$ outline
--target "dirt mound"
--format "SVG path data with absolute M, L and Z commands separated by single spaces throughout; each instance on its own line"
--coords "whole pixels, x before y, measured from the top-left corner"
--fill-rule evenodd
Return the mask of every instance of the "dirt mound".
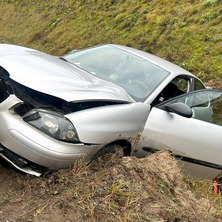
M 72 169 L 59 171 L 41 178 L 36 178 L 18 173 L 13 170 L 0 167 L 0 221 L 176 221 L 212 221 L 216 219 L 213 215 L 213 207 L 204 199 L 197 200 L 186 187 L 183 181 L 176 161 L 172 158 L 168 152 L 160 152 L 142 159 L 138 159 L 134 157 L 128 157 L 120 158 L 114 155 L 107 163 L 105 160 L 96 160 L 90 166 L 86 166 L 79 162 L 74 165 Z
M 206 214 L 209 204 L 204 199 L 198 200 L 195 199 L 190 191 L 186 187 L 183 181 L 176 161 L 172 158 L 168 152 L 159 152 L 156 156 L 155 154 L 143 159 L 129 158 L 122 159 L 121 163 L 110 169 L 113 180 L 117 180 L 121 184 L 126 184 L 128 190 L 133 190 L 135 196 L 140 197 L 140 211 L 143 212 L 143 217 L 140 218 L 146 221 L 209 221 L 210 217 Z

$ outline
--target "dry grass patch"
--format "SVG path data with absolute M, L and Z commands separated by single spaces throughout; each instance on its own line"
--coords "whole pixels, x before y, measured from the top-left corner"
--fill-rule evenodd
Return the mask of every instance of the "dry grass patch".
M 219 221 L 221 209 L 214 207 L 215 200 L 210 199 L 206 194 L 212 193 L 209 190 L 205 193 L 193 195 L 190 189 L 196 190 L 194 185 L 189 181 L 184 182 L 176 161 L 168 152 L 160 152 L 142 159 L 138 159 L 134 157 L 127 157 L 121 158 L 114 155 L 110 160 L 100 159 L 93 161 L 90 165 L 86 165 L 80 161 L 75 164 L 71 169 L 59 171 L 41 178 L 34 178 L 29 176 L 18 174 L 14 178 L 10 178 L 14 184 L 6 186 L 5 181 L 0 181 L 1 185 L 0 193 L 1 201 L 1 212 L 0 217 L 2 221 L 10 220 L 25 221 L 185 221 L 210 221 L 215 220 Z M 7 175 L 4 171 L 1 167 L 2 175 L 7 181 Z M 192 181 L 193 184 L 198 183 L 198 181 Z M 13 174 L 13 171 L 8 171 Z

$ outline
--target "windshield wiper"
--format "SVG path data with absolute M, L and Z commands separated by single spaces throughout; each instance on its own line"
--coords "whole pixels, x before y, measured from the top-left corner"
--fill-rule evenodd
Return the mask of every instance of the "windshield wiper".
M 70 62 L 64 58 L 64 57 L 60 57 L 58 58 L 66 62 Z

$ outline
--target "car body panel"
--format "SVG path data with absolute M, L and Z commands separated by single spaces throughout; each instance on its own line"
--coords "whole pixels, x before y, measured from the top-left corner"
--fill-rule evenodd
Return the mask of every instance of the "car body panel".
M 216 125 L 192 118 L 188 118 L 172 113 L 157 108 L 153 108 L 149 116 L 142 135 L 141 139 L 143 142 L 143 146 L 151 147 L 162 150 L 163 149 L 167 149 L 178 155 L 192 158 L 221 165 L 222 165 L 221 155 L 219 155 L 222 151 L 222 141 L 221 137 L 222 133 L 222 127 Z M 209 140 L 203 138 L 204 135 L 211 139 Z M 211 146 L 214 147 L 214 153 L 210 148 Z
M 110 82 L 100 79 L 69 63 L 65 62 L 57 57 L 26 48 L 22 47 L 4 44 L 0 44 L 0 65 L 6 69 L 9 74 L 11 79 L 21 84 L 37 91 L 51 95 L 68 101 L 99 100 L 126 101 L 133 102 L 134 100 L 120 87 Z
M 222 169 L 222 161 L 221 157 L 222 147 L 222 141 L 221 137 L 222 133 L 222 127 L 219 125 L 211 123 L 211 118 L 203 116 L 203 113 L 209 115 L 209 104 L 205 107 L 194 107 L 191 109 L 196 110 L 196 115 L 193 110 L 193 118 L 187 118 L 177 114 L 161 109 L 165 105 L 160 105 L 160 107 L 152 108 L 147 120 L 146 124 L 137 147 L 138 152 L 134 154 L 141 157 L 146 155 L 154 150 L 170 150 L 177 158 L 182 159 L 184 168 L 190 173 L 203 177 L 214 178 Z M 198 112 L 196 109 L 202 109 L 201 116 L 196 116 Z M 195 93 L 191 93 L 191 95 L 200 94 L 203 92 L 197 92 Z M 185 96 L 181 96 L 178 98 L 188 97 L 189 93 Z M 196 169 L 193 171 L 191 170 L 191 166 Z M 195 118 L 201 118 L 205 120 L 203 121 Z M 207 94 L 208 90 L 204 90 L 205 94 Z M 180 100 L 175 98 L 172 100 Z M 220 94 L 222 92 L 216 91 Z M 171 102 L 166 102 L 167 104 Z
M 183 172 L 186 176 L 190 177 L 194 177 L 202 179 L 211 179 L 211 180 L 216 178 L 220 174 L 222 170 L 210 167 L 204 166 L 205 165 L 196 164 L 189 162 L 181 160 L 177 162 L 179 163 L 178 164 L 181 168 L 181 172 Z
M 116 105 L 101 107 L 91 109 L 87 109 L 82 111 L 73 113 L 66 115 L 67 118 L 73 122 L 78 133 L 80 141 L 85 143 L 100 144 L 105 144 L 111 141 L 119 140 L 124 139 L 129 140 L 138 136 L 138 134 L 142 132 L 151 106 L 143 103 L 134 103 L 128 104 Z

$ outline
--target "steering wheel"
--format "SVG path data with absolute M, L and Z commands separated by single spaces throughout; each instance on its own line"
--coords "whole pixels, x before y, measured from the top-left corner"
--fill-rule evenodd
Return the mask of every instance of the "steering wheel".
M 142 82 L 138 80 L 131 80 L 130 82 L 129 80 L 128 86 L 127 88 L 129 89 L 129 93 L 138 98 L 143 98 L 147 96 L 149 92 L 148 88 L 145 83 Z M 130 93 L 131 92 L 133 93 Z

